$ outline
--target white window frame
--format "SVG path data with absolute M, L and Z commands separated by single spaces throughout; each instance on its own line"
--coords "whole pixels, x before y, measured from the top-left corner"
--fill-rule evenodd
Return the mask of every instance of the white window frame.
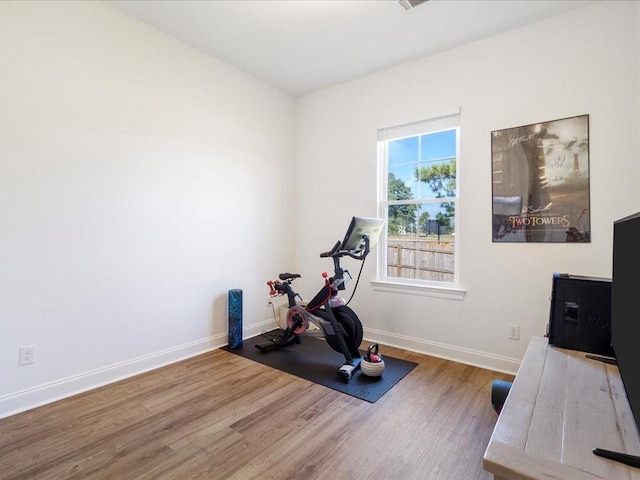
M 460 111 L 456 113 L 440 116 L 429 119 L 378 130 L 378 216 L 387 220 L 388 206 L 394 202 L 387 199 L 388 189 L 388 169 L 387 146 L 389 141 L 447 130 L 456 129 L 456 196 L 447 200 L 455 202 L 455 214 L 454 218 L 456 236 L 459 232 L 460 166 Z M 456 300 L 464 299 L 465 290 L 460 287 L 459 264 L 459 242 L 457 236 L 454 245 L 454 280 L 450 282 L 440 282 L 387 276 L 387 228 L 383 228 L 378 244 L 378 264 L 376 280 L 372 281 L 373 288 L 379 291 L 446 298 Z M 415 203 L 423 203 L 424 199 L 415 199 Z

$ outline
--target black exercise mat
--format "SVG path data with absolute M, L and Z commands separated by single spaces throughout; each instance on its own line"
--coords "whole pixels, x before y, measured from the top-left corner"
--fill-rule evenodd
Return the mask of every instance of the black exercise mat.
M 274 335 L 277 331 L 273 331 L 244 340 L 241 348 L 233 349 L 222 347 L 227 351 L 336 390 L 372 403 L 378 400 L 417 365 L 416 363 L 387 356 L 380 350 L 386 368 L 380 377 L 369 377 L 363 374 L 360 369 L 356 370 L 348 382 L 338 376 L 337 371 L 344 363 L 344 356 L 334 350 L 322 339 L 302 336 L 300 344 L 294 344 L 262 353 L 255 345 L 267 341 L 269 336 Z M 360 355 L 365 356 L 366 352 L 362 351 Z

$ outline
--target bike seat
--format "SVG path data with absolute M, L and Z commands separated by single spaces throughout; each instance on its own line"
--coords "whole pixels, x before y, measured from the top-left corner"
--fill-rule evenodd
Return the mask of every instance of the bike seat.
M 279 279 L 283 281 L 291 280 L 296 278 L 300 278 L 301 276 L 300 274 L 288 273 L 280 273 L 279 275 Z

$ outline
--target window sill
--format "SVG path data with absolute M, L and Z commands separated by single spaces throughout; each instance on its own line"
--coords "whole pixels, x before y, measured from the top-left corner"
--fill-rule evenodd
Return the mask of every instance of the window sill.
M 422 285 L 405 283 L 382 281 L 373 280 L 371 284 L 374 290 L 379 291 L 394 293 L 432 297 L 442 298 L 460 301 L 464 299 L 466 291 L 465 289 L 454 287 L 448 287 L 428 285 Z

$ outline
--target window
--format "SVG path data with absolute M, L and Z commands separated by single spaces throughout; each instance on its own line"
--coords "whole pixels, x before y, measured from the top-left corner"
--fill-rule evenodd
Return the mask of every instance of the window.
M 378 132 L 378 154 L 380 183 L 379 194 L 379 215 L 386 220 L 386 227 L 380 240 L 380 261 L 378 275 L 378 282 L 445 288 L 457 288 L 456 263 L 456 208 L 459 196 L 457 177 L 459 134 L 459 113 L 402 126 L 383 129 Z

